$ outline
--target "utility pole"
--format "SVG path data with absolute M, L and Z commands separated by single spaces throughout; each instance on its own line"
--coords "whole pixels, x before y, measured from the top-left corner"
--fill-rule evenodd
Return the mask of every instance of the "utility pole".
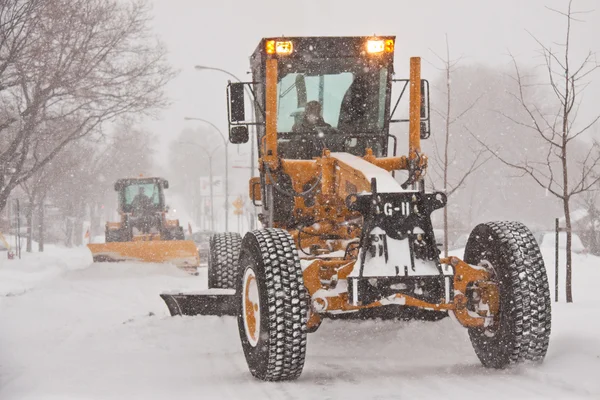
M 211 231 L 215 232 L 214 231 L 214 214 L 215 216 L 214 207 L 214 200 L 213 187 L 214 183 L 213 180 L 212 159 L 212 154 L 208 154 L 209 162 L 209 186 L 210 190 L 211 212 Z
M 226 166 L 225 171 L 225 231 L 228 231 L 229 226 L 228 222 L 229 218 L 229 182 L 228 178 L 229 170 L 228 151 L 228 147 L 229 141 L 222 132 L 216 125 L 209 121 L 202 118 L 192 117 L 185 117 L 184 120 L 193 120 L 203 122 L 209 125 L 215 129 L 220 135 L 223 141 L 224 146 L 225 150 L 225 162 Z M 212 180 L 211 183 L 212 186 Z
M 216 151 L 222 147 L 220 145 L 216 147 L 209 151 L 203 146 L 197 143 L 191 142 L 178 142 L 179 144 L 186 145 L 192 145 L 197 147 L 203 151 L 206 155 L 209 161 L 209 188 L 211 207 L 211 211 L 210 228 L 213 232 L 215 225 L 214 220 L 215 211 L 214 213 L 214 197 L 213 184 L 214 186 L 212 160 Z M 226 190 L 225 192 L 227 197 L 227 183 L 226 181 L 225 186 Z M 226 219 L 226 225 L 227 223 L 227 217 Z
M 252 126 L 250 130 L 250 175 L 250 179 L 254 177 L 255 162 L 254 145 L 257 144 L 257 131 L 256 126 Z M 238 82 L 242 83 L 241 79 L 232 73 L 226 70 L 220 68 L 208 66 L 200 65 L 195 65 L 195 69 L 198 71 L 217 71 L 225 74 L 233 78 Z M 245 88 L 245 92 L 249 99 L 251 105 L 250 109 L 251 115 L 251 121 L 255 122 L 255 116 L 254 99 L 252 94 L 246 85 Z M 255 225 L 256 213 L 254 209 L 252 211 L 252 215 L 250 219 L 250 229 L 251 231 L 255 229 Z

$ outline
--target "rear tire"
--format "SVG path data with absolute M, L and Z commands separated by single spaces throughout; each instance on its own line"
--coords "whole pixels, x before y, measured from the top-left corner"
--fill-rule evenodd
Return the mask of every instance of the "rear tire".
M 179 226 L 171 232 L 171 236 L 172 240 L 176 240 L 180 241 L 185 240 L 185 235 L 183 229 L 183 227 Z
M 282 381 L 298 379 L 304 366 L 307 341 L 308 296 L 303 280 L 302 270 L 293 238 L 284 230 L 270 228 L 247 233 L 243 240 L 240 261 L 241 268 L 236 291 L 238 298 L 238 325 L 242 345 L 248 366 L 253 376 L 263 381 Z
M 119 230 L 112 230 L 106 229 L 105 234 L 105 241 L 106 243 L 115 242 L 120 242 L 121 240 L 121 231 Z
M 504 368 L 510 365 L 526 361 L 541 362 L 547 351 L 551 329 L 551 301 L 545 266 L 537 242 L 527 227 L 517 222 L 491 222 L 479 225 L 472 231 L 466 246 L 464 259 L 468 264 L 486 266 L 492 274 L 492 280 L 498 284 L 500 305 L 498 318 L 494 326 L 486 328 L 469 328 L 468 332 L 476 354 L 484 366 L 492 368 Z
M 208 271 L 208 287 L 213 288 L 234 289 L 236 285 L 236 280 L 239 269 L 239 257 L 242 238 L 238 233 L 220 233 L 212 236 L 210 240 L 209 248 Z

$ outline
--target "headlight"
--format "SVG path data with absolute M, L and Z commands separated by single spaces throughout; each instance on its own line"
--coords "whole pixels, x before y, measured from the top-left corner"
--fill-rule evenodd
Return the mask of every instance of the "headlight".
M 367 40 L 367 52 L 370 53 L 384 53 L 382 52 L 390 53 L 394 51 L 394 39 L 390 39 L 384 40 L 378 39 Z
M 291 54 L 293 50 L 293 43 L 290 41 L 282 41 L 268 40 L 266 43 L 266 53 L 269 54 L 283 54 L 281 55 Z

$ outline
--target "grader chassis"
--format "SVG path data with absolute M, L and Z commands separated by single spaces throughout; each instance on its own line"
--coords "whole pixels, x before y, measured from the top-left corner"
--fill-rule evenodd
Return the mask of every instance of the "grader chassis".
M 161 294 L 172 314 L 231 314 L 237 316 L 241 341 L 250 371 L 258 379 L 272 381 L 292 380 L 300 376 L 304 363 L 308 333 L 315 331 L 326 317 L 392 307 L 397 310 L 423 310 L 438 315 L 451 314 L 467 329 L 477 356 L 486 367 L 501 368 L 520 362 L 543 360 L 548 346 L 551 322 L 549 289 L 543 260 L 534 237 L 524 225 L 514 222 L 493 222 L 477 225 L 470 235 L 463 260 L 456 257 L 440 258 L 430 217 L 432 212 L 446 205 L 445 193 L 426 193 L 423 186 L 428 157 L 421 151 L 420 140 L 429 137 L 428 84 L 420 78 L 420 58 L 410 58 L 410 80 L 392 79 L 395 36 L 376 37 L 300 37 L 263 39 L 251 58 L 253 82 L 228 84 L 231 143 L 248 142 L 248 125 L 257 124 L 260 176 L 250 181 L 250 199 L 262 205 L 261 221 L 264 228 L 247 233 L 244 237 L 230 233 L 213 236 L 209 266 L 209 291 L 195 294 L 169 293 Z M 396 148 L 388 149 L 390 123 L 409 121 L 409 155 L 396 157 Z M 391 88 L 396 83 L 409 88 L 409 120 L 393 119 L 399 99 L 391 110 Z M 245 121 L 244 84 L 252 90 L 257 121 Z M 323 113 L 320 123 L 308 130 L 305 119 L 313 101 L 318 102 Z M 397 171 L 407 171 L 405 182 L 401 184 L 392 176 Z

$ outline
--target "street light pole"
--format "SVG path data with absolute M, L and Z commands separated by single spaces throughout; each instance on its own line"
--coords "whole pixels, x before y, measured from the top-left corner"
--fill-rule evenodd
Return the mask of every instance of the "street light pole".
M 191 120 L 203 122 L 209 125 L 215 129 L 220 135 L 223 141 L 225 150 L 225 162 L 226 166 L 225 171 L 225 225 L 225 231 L 228 232 L 229 208 L 229 183 L 228 176 L 229 172 L 228 151 L 228 140 L 222 132 L 216 125 L 209 121 L 202 118 L 192 117 L 185 117 L 184 120 Z M 212 191 L 212 185 L 211 188 Z
M 203 150 L 208 158 L 209 160 L 209 183 L 210 191 L 211 211 L 210 230 L 212 231 L 216 230 L 214 228 L 215 225 L 214 220 L 214 205 L 213 184 L 214 186 L 213 180 L 213 176 L 212 159 L 214 154 L 216 150 L 222 146 L 216 146 L 213 150 L 209 152 L 205 147 L 199 144 L 191 142 L 179 142 L 177 143 L 188 145 L 194 145 Z M 226 183 L 226 194 L 227 192 L 227 181 Z
M 256 128 L 252 128 L 251 131 L 254 135 L 253 137 L 251 134 L 250 159 L 250 176 L 251 180 L 254 176 L 255 162 L 254 148 L 254 144 L 256 139 Z M 231 77 L 237 81 L 241 83 L 243 81 L 232 73 L 226 70 L 219 68 L 207 66 L 199 65 L 195 65 L 195 69 L 199 71 L 205 70 L 209 70 L 216 71 L 223 73 Z M 254 123 L 255 117 L 254 100 L 252 94 L 246 85 L 244 86 L 245 92 L 249 99 L 251 103 L 251 119 Z M 253 215 L 250 219 L 250 230 L 254 230 L 255 226 L 254 209 L 252 212 Z
M 215 231 L 214 226 L 214 214 L 215 216 L 214 207 L 214 203 L 213 184 L 214 184 L 213 180 L 212 159 L 212 153 L 210 154 L 207 153 L 209 160 L 209 186 L 210 190 L 211 206 L 211 231 L 213 232 Z M 225 230 L 227 231 L 227 226 Z

